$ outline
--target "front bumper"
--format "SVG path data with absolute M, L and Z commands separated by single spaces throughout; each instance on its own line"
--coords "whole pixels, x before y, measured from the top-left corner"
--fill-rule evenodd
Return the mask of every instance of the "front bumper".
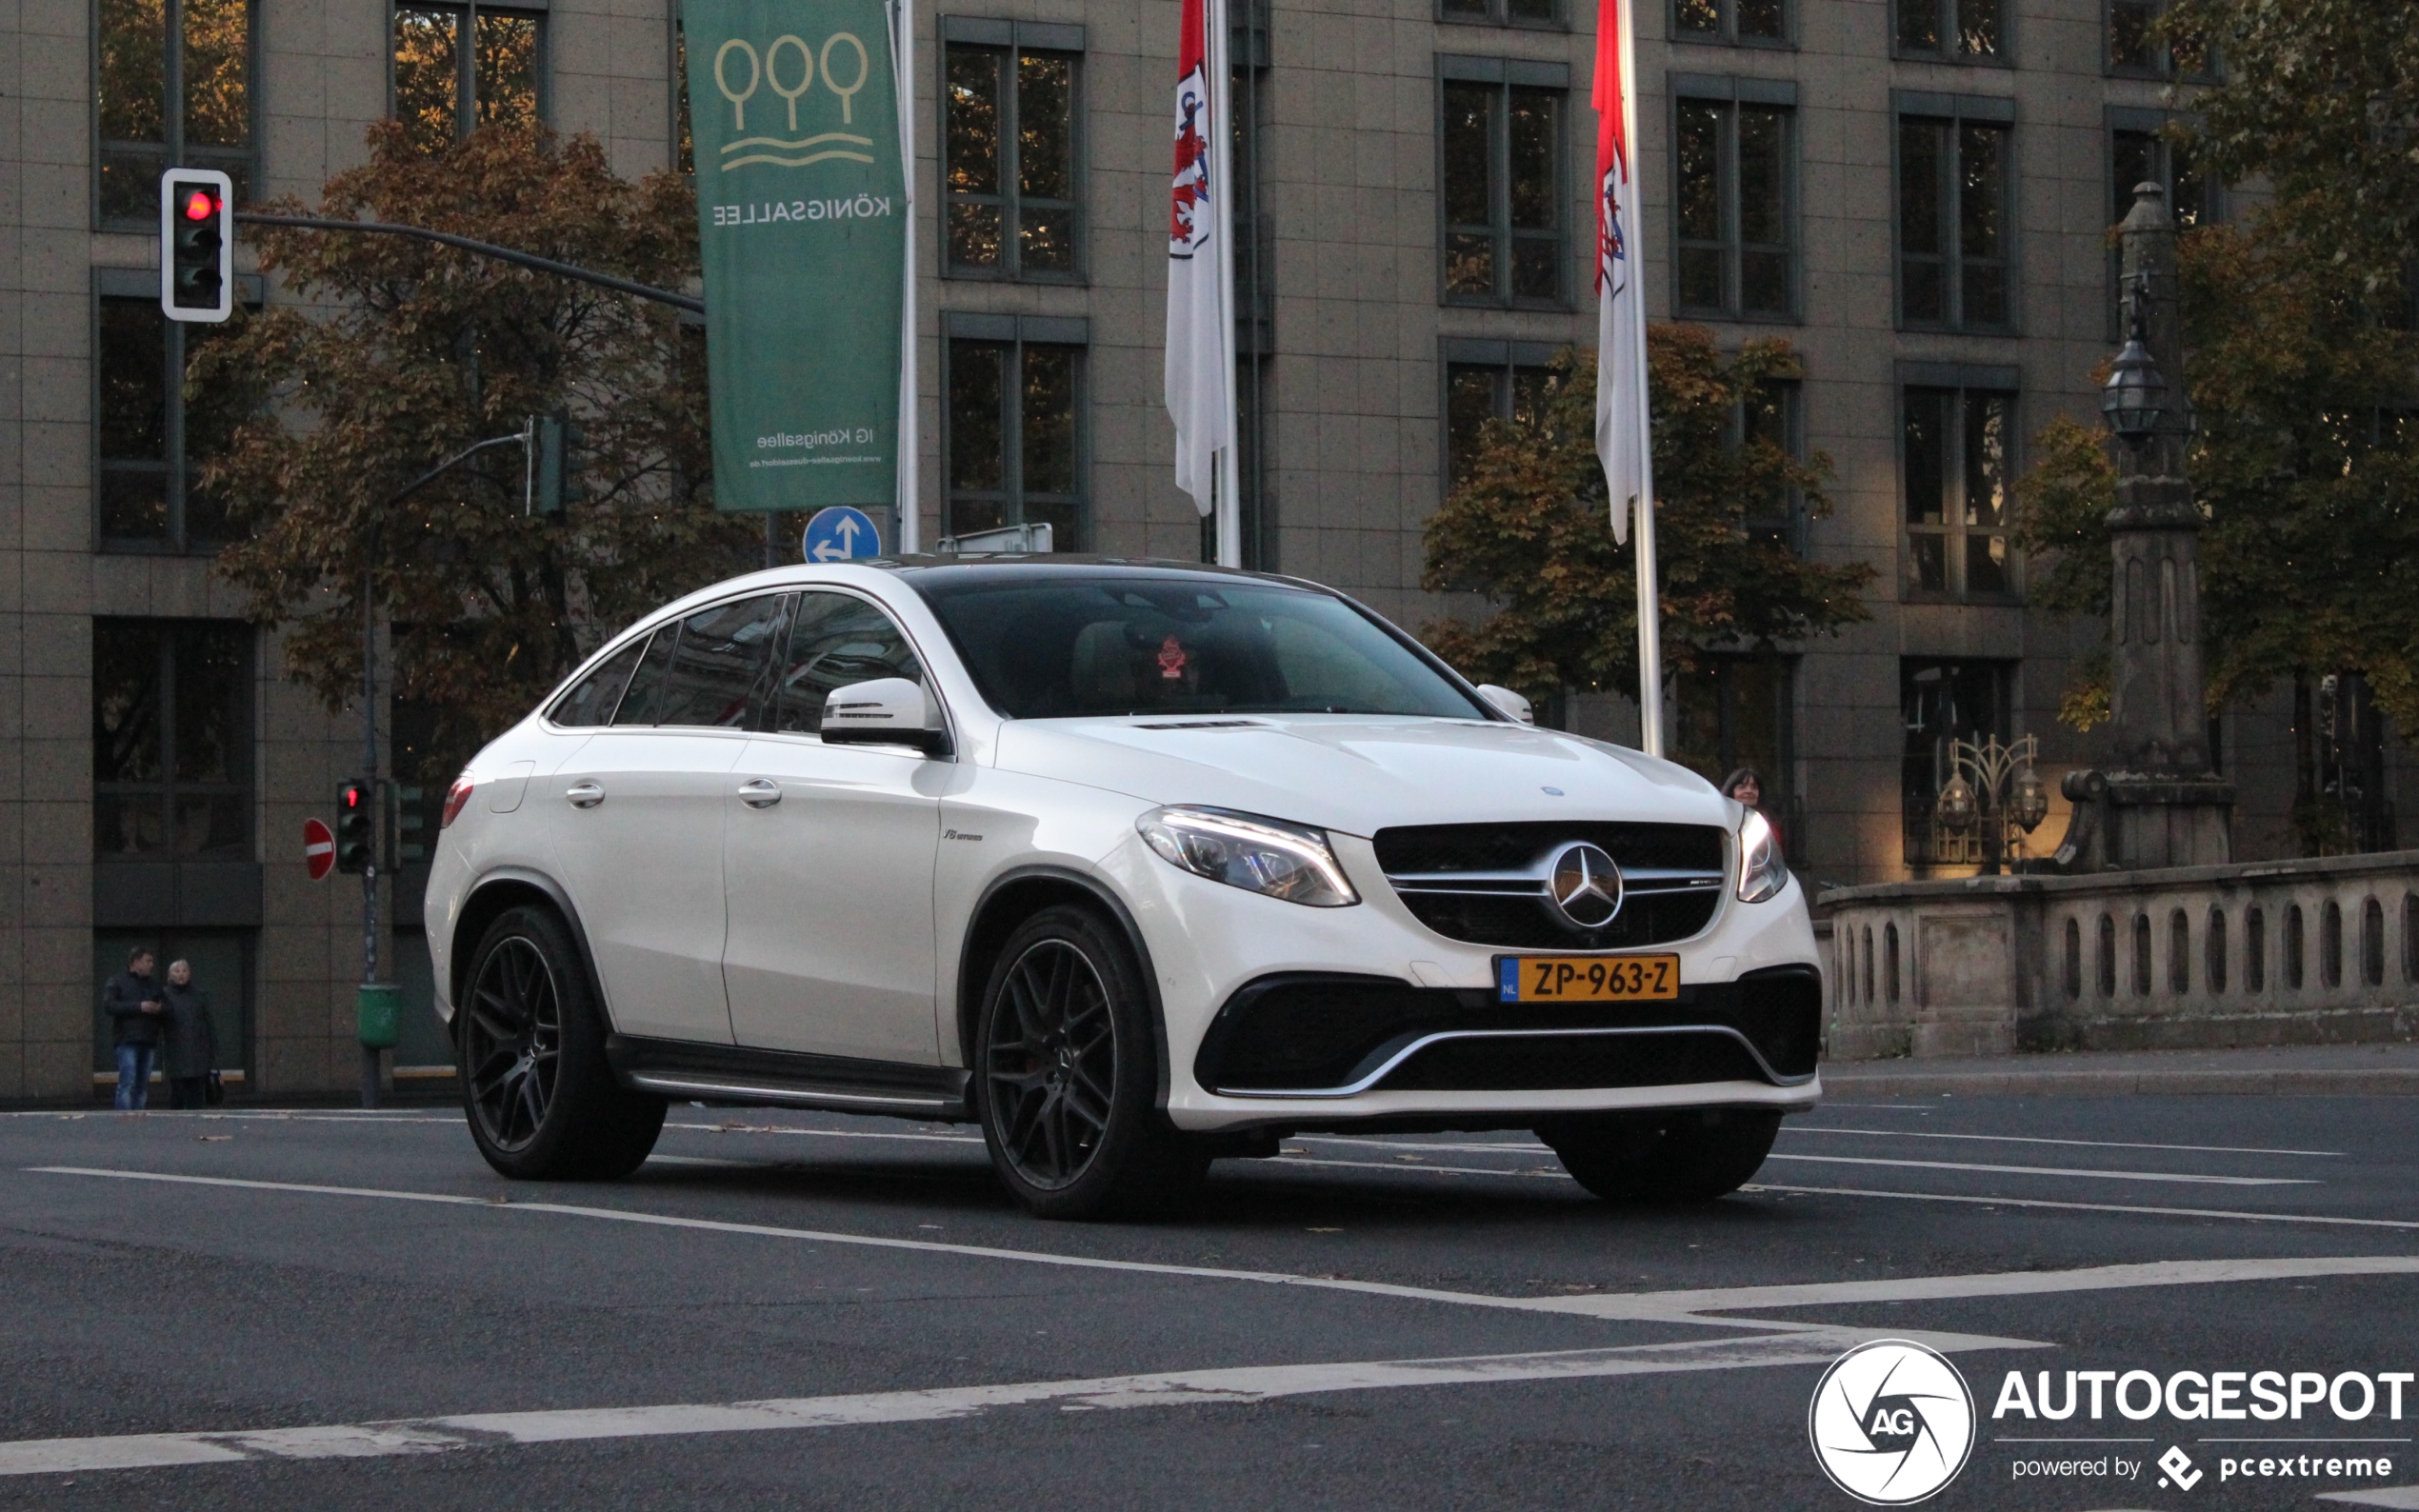
M 1650 947 L 1681 956 L 1682 996 L 1678 1003 L 1549 1008 L 1496 1002 L 1494 948 L 1448 939 L 1414 919 L 1385 881 L 1368 842 L 1338 834 L 1330 837 L 1363 901 L 1350 908 L 1306 908 L 1183 874 L 1136 845 L 1108 858 L 1151 951 L 1167 1038 L 1167 1110 L 1179 1128 L 1203 1131 L 1258 1126 L 1329 1127 L 1369 1123 L 1450 1127 L 1518 1126 L 1529 1117 L 1578 1112 L 1722 1105 L 1803 1110 L 1820 1100 L 1816 1063 L 1822 1008 L 1817 959 L 1803 895 L 1795 884 L 1763 905 L 1726 900 L 1696 936 Z

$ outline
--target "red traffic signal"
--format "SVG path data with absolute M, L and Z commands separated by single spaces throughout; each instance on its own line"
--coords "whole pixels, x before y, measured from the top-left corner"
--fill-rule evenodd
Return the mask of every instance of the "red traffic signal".
M 374 793 L 369 782 L 354 778 L 341 785 L 336 803 L 338 816 L 335 827 L 335 868 L 350 875 L 367 872 L 372 860 Z
M 211 169 L 170 169 L 160 179 L 161 308 L 170 320 L 216 323 L 230 315 L 233 290 L 231 181 L 226 173 Z

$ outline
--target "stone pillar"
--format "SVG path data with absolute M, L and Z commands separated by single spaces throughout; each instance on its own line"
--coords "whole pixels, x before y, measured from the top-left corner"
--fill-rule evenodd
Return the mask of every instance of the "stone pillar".
M 2112 533 L 2110 748 L 2101 772 L 2071 774 L 2066 786 L 2079 811 L 2058 861 L 2069 869 L 2139 869 L 2225 864 L 2230 860 L 2230 811 L 2235 790 L 2213 771 L 2209 758 L 2198 615 L 2197 540 L 2202 522 L 2186 468 L 2193 423 L 2188 397 L 2177 295 L 2175 229 L 2160 185 L 2144 183 L 2121 229 L 2127 327 L 2132 329 L 2138 300 L 2146 346 L 2169 387 L 2163 415 L 2153 434 L 2139 442 L 2117 441 L 2116 506 L 2107 518 Z

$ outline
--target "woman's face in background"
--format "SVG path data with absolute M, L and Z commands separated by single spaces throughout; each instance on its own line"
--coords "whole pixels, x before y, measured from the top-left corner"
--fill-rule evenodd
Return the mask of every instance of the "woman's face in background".
M 1733 788 L 1730 796 L 1743 805 L 1751 807 L 1760 806 L 1760 787 L 1755 778 L 1749 777 L 1741 780 Z

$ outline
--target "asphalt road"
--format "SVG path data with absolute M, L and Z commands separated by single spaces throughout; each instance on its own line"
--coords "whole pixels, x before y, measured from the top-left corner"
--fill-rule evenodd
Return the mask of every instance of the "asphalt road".
M 1222 1163 L 1194 1208 L 1150 1224 L 1050 1225 L 1024 1217 L 994 1186 L 970 1129 L 677 1106 L 654 1162 L 621 1184 L 517 1186 L 492 1176 L 447 1111 L 0 1116 L 0 1506 L 237 1508 L 1275 1507 L 1849 1508 L 1809 1447 L 1809 1403 L 1829 1362 L 1864 1339 L 1911 1336 L 1944 1349 L 1970 1385 L 1979 1418 L 1970 1459 L 1933 1507 L 2331 1506 L 2313 1496 L 2419 1487 L 2419 1386 L 2349 1422 L 2319 1403 L 2279 1422 L 1992 1415 L 2009 1370 L 2060 1386 L 2066 1371 L 2381 1373 L 2419 1368 L 2419 1100 L 2280 1097 L 1841 1099 L 1789 1124 L 1755 1189 L 1696 1210 L 1626 1210 L 1589 1199 L 1526 1136 L 1294 1138 L 1277 1161 Z M 2221 1477 L 2222 1459 L 2311 1454 L 2389 1457 L 2384 1476 Z M 2063 1459 L 2107 1473 L 2017 1478 L 2019 1463 Z M 2189 1456 L 2191 1487 L 2157 1484 L 2169 1446 Z

